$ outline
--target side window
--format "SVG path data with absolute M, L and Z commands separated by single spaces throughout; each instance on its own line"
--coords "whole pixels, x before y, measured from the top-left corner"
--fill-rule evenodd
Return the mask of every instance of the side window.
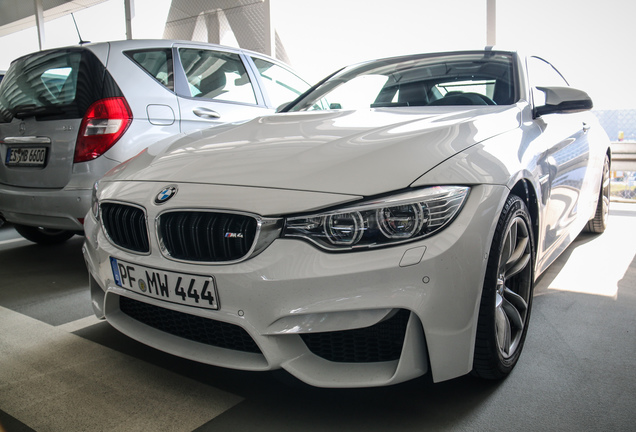
M 381 75 L 370 75 L 361 75 L 354 78 L 342 85 L 335 88 L 328 96 L 329 104 L 329 109 L 367 109 L 373 106 L 378 106 L 375 103 L 388 80 L 387 76 Z
M 168 48 L 166 49 L 141 50 L 124 52 L 126 55 L 168 89 L 174 91 L 173 65 L 172 58 L 172 50 Z
M 532 88 L 532 95 L 535 106 L 545 105 L 545 94 L 542 92 L 536 89 L 536 87 L 569 87 L 568 83 L 562 75 L 548 62 L 538 57 L 530 57 L 527 64 L 528 70 L 529 81 Z
M 293 100 L 310 88 L 309 84 L 288 70 L 280 66 L 262 59 L 253 57 L 252 59 L 257 68 L 262 79 L 263 85 L 270 99 L 272 104 L 276 107 Z
M 528 60 L 528 70 L 530 83 L 533 87 L 542 86 L 552 86 L 567 87 L 569 85 L 562 75 L 556 70 L 553 65 L 538 57 L 530 57 Z
M 189 96 L 197 98 L 212 99 L 216 101 L 224 101 L 251 104 L 257 103 L 252 83 L 241 60 L 240 55 L 202 49 L 180 48 L 179 55 L 188 82 Z

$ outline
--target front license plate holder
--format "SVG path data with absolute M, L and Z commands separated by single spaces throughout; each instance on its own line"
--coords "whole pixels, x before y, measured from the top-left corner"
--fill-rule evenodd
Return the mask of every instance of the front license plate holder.
M 212 276 L 176 272 L 130 263 L 110 256 L 111 267 L 115 284 L 119 287 L 149 297 L 173 303 L 215 310 L 219 310 L 219 301 L 215 278 Z

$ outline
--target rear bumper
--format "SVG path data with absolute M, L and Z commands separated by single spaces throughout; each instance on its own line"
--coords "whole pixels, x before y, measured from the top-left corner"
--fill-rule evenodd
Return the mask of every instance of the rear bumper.
M 0 185 L 0 215 L 9 222 L 19 224 L 54 229 L 59 229 L 75 231 L 83 231 L 83 220 L 90 207 L 92 190 L 88 189 L 42 189 L 22 188 Z

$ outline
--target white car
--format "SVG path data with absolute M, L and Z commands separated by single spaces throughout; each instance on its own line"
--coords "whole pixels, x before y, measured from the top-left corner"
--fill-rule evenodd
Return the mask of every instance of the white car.
M 84 254 L 90 273 L 90 289 L 95 313 L 132 338 L 175 355 L 213 365 L 248 370 L 283 369 L 304 382 L 323 387 L 383 386 L 431 373 L 435 383 L 472 372 L 482 378 L 499 379 L 508 375 L 519 359 L 529 323 L 534 281 L 584 228 L 600 233 L 606 228 L 609 200 L 609 139 L 589 111 L 593 104 L 585 92 L 571 88 L 553 66 L 539 58 L 488 49 L 475 51 L 427 54 L 372 61 L 342 69 L 287 106 L 284 112 L 193 134 L 170 145 L 156 145 L 115 169 L 95 186 L 92 211 L 86 217 Z

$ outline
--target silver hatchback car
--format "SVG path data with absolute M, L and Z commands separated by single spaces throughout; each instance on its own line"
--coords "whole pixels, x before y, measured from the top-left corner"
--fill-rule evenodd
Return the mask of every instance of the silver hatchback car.
M 38 52 L 21 57 L 13 62 L 0 85 L 0 222 L 9 220 L 23 237 L 38 243 L 48 244 L 62 242 L 83 230 L 83 219 L 90 207 L 93 184 L 113 167 L 137 154 L 156 141 L 224 123 L 242 121 L 275 111 L 276 107 L 295 98 L 311 87 L 282 63 L 258 53 L 215 45 L 171 40 L 131 40 L 83 45 Z

